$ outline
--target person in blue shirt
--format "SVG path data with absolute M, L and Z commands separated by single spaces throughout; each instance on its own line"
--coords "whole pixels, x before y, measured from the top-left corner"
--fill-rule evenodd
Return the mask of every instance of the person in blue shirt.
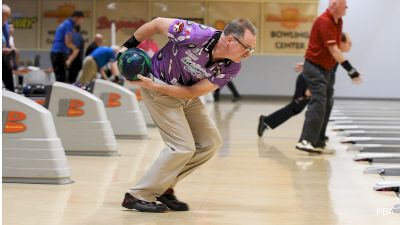
M 11 8 L 7 5 L 3 4 L 2 7 L 2 80 L 6 89 L 10 91 L 14 91 L 14 85 L 12 73 L 11 59 L 14 54 L 15 54 L 16 50 L 16 49 L 11 46 L 10 43 L 10 30 L 9 25 L 7 20 L 11 15 Z
M 50 56 L 57 82 L 58 81 L 64 82 L 66 79 L 66 68 L 68 68 L 73 60 L 79 53 L 79 49 L 73 44 L 72 39 L 72 34 L 74 27 L 81 24 L 84 18 L 83 12 L 79 11 L 75 11 L 71 16 L 71 17 L 65 20 L 57 27 L 53 43 L 51 50 Z
M 78 74 L 82 67 L 82 63 L 84 58 L 84 40 L 83 36 L 81 32 L 81 26 L 77 25 L 76 27 L 75 25 L 74 31 L 72 35 L 72 41 L 75 46 L 79 49 L 79 53 L 71 63 L 68 70 L 68 82 L 70 83 L 74 83 L 78 75 Z M 72 51 L 71 54 L 73 54 Z
M 116 60 L 116 55 L 119 49 L 117 46 L 110 47 L 106 46 L 101 46 L 96 48 L 93 52 L 84 59 L 82 68 L 78 76 L 77 81 L 81 86 L 95 79 L 98 71 L 104 79 L 108 80 L 104 70 L 104 69 L 108 63 L 110 67 L 112 75 L 118 75 L 119 73 Z

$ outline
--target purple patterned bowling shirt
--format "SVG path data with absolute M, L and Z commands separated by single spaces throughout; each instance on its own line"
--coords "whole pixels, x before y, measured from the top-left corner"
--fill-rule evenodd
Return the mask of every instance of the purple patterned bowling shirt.
M 154 55 L 152 59 L 153 75 L 168 84 L 190 86 L 198 82 L 203 79 L 207 78 L 210 82 L 222 87 L 232 80 L 237 74 L 241 68 L 241 64 L 227 59 L 215 62 L 210 62 L 211 54 L 222 33 L 219 31 L 207 26 L 190 21 L 176 19 L 170 26 L 168 32 L 169 40 L 167 44 Z

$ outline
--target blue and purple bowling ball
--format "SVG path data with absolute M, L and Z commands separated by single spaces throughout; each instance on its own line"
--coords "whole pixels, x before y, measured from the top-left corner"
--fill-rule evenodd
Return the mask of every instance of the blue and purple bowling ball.
M 135 81 L 139 80 L 137 77 L 138 74 L 148 77 L 150 76 L 151 68 L 151 60 L 149 56 L 142 50 L 137 48 L 131 48 L 126 51 L 120 55 L 118 57 L 118 65 L 120 73 L 128 80 L 131 81 Z

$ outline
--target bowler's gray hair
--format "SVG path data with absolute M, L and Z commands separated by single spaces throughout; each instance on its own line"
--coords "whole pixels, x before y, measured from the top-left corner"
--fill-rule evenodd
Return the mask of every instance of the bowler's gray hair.
M 247 19 L 242 19 L 239 19 L 231 21 L 230 23 L 226 25 L 223 31 L 224 35 L 226 36 L 232 34 L 238 37 L 239 37 L 243 38 L 244 36 L 245 30 L 249 30 L 253 35 L 256 35 L 257 33 L 257 29 L 251 21 Z
M 6 4 L 2 4 L 2 13 L 10 13 L 11 12 L 11 8 L 7 5 Z

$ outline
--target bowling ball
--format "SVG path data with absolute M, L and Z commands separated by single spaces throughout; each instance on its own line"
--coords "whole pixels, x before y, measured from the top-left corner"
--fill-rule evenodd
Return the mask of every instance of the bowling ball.
M 121 54 L 121 52 L 118 56 L 118 65 L 120 73 L 128 80 L 131 81 L 135 81 L 139 80 L 137 77 L 138 74 L 148 77 L 150 76 L 151 68 L 151 60 L 149 56 L 142 50 L 137 48 L 131 48 L 126 51 Z

